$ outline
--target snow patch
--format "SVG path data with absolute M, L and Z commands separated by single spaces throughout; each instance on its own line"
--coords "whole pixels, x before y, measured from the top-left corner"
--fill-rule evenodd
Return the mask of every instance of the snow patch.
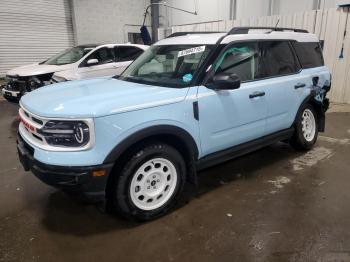
M 317 147 L 303 155 L 292 160 L 291 161 L 291 162 L 293 166 L 293 170 L 296 171 L 304 169 L 306 167 L 310 167 L 315 165 L 320 161 L 325 159 L 329 159 L 333 154 L 333 150 L 323 147 Z
M 319 139 L 326 142 L 333 143 L 341 145 L 346 145 L 350 144 L 350 139 L 346 138 L 342 139 L 332 138 L 331 137 L 319 136 Z
M 282 176 L 280 176 L 275 179 L 277 180 L 269 180 L 268 182 L 272 184 L 277 188 L 279 189 L 283 188 L 285 184 L 288 184 L 291 180 L 289 178 Z

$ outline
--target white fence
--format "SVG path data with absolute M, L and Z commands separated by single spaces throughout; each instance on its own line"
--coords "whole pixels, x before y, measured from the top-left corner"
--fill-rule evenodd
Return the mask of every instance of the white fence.
M 324 49 L 323 51 L 326 65 L 328 66 L 333 76 L 332 89 L 329 95 L 332 102 L 343 103 L 350 103 L 350 21 L 349 8 L 338 9 L 332 8 L 330 9 L 309 11 L 290 15 L 279 16 L 281 15 L 246 19 L 236 20 L 231 20 L 207 23 L 177 26 L 172 27 L 172 32 L 201 31 L 227 31 L 236 26 L 275 26 L 279 22 L 278 27 L 288 27 L 306 29 L 310 32 L 315 33 L 322 40 L 324 40 Z

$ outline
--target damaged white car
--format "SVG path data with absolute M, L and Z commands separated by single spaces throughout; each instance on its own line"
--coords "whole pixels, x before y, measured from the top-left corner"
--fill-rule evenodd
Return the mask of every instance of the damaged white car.
M 2 95 L 9 101 L 18 102 L 22 96 L 26 93 L 43 86 L 58 82 L 98 77 L 103 76 L 112 76 L 121 74 L 127 66 L 149 47 L 144 45 L 124 44 L 114 44 L 96 45 L 90 44 L 88 45 L 80 45 L 66 50 L 42 62 L 24 66 L 18 67 L 7 72 L 4 86 L 2 88 Z

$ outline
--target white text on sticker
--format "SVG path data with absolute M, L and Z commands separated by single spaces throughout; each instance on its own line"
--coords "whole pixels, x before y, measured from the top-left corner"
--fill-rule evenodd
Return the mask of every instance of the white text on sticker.
M 180 57 L 185 56 L 196 53 L 200 53 L 205 51 L 205 46 L 198 46 L 200 47 L 196 47 L 180 51 L 179 50 L 178 57 Z

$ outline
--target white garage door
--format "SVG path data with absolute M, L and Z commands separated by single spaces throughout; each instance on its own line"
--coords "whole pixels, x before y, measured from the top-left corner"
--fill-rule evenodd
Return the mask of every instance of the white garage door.
M 70 0 L 0 0 L 0 76 L 4 76 L 7 71 L 12 68 L 30 63 L 42 61 L 62 50 L 74 45 L 74 40 Z

